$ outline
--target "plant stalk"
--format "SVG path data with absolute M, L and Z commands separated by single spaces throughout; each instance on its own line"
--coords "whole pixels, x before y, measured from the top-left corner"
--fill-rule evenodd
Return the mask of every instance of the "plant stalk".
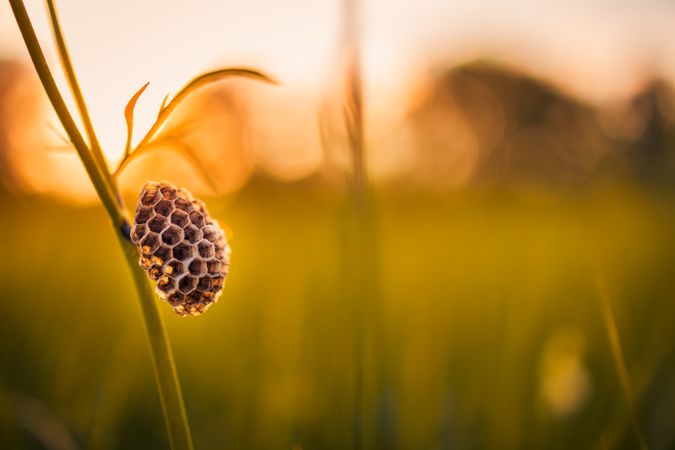
M 108 183 L 112 186 L 117 186 L 109 170 L 99 142 L 96 135 L 83 94 L 80 87 L 70 56 L 60 24 L 57 12 L 53 0 L 46 0 L 48 8 L 50 19 L 61 63 L 63 67 L 69 87 L 74 99 L 86 132 L 94 159 L 101 170 Z M 121 204 L 121 198 L 119 195 L 116 200 Z
M 73 119 L 54 80 L 22 0 L 9 0 L 11 7 L 34 66 L 49 99 L 80 157 L 87 172 L 111 220 L 117 237 L 134 280 L 144 319 L 155 375 L 172 450 L 193 450 L 191 436 L 181 391 L 169 342 L 152 290 L 147 281 L 145 274 L 137 263 L 138 254 L 136 249 L 126 238 L 123 230 L 129 226 L 120 201 L 119 192 L 104 164 L 99 164 L 103 157 L 100 146 L 94 145 L 90 148 L 84 140 Z M 92 126 L 91 135 L 95 138 Z M 57 30 L 59 25 L 54 25 Z
M 165 422 L 169 435 L 172 450 L 192 450 L 193 448 L 190 429 L 173 356 L 166 330 L 157 305 L 157 301 L 145 273 L 138 264 L 138 251 L 118 232 L 118 238 L 134 281 L 143 314 L 147 334 L 150 346 L 154 372 L 160 396 Z
M 52 105 L 79 155 L 99 197 L 116 227 L 121 227 L 126 221 L 124 214 L 116 201 L 116 194 L 113 187 L 106 182 L 106 178 L 93 156 L 91 151 L 79 131 L 60 93 L 49 68 L 25 7 L 21 0 L 9 0 L 11 7 L 36 71 Z

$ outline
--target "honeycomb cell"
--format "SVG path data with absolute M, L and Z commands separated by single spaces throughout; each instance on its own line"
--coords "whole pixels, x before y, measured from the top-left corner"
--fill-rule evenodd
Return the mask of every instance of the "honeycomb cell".
M 171 224 L 162 232 L 161 236 L 162 242 L 170 246 L 176 245 L 178 243 L 183 240 L 183 230 L 175 224 Z
M 150 258 L 142 256 L 139 261 L 139 263 L 143 268 L 147 270 L 152 266 L 152 262 L 150 259 Z
M 173 210 L 173 205 L 171 201 L 163 199 L 163 200 L 159 201 L 154 207 L 154 211 L 158 214 L 167 217 Z
M 149 220 L 148 223 L 148 227 L 150 230 L 158 233 L 162 231 L 167 225 L 167 221 L 166 217 L 157 215 L 156 216 Z
M 222 276 L 217 276 L 213 278 L 213 290 L 217 292 L 218 291 L 219 291 L 223 288 L 224 284 L 224 277 Z
M 179 290 L 183 293 L 187 293 L 193 290 L 196 286 L 198 281 L 197 278 L 193 277 L 189 275 L 185 275 L 179 280 L 178 285 Z
M 172 306 L 175 306 L 181 304 L 185 302 L 185 298 L 184 294 L 181 293 L 176 291 L 168 295 L 167 300 Z
M 190 263 L 188 267 L 189 272 L 193 275 L 197 276 L 202 275 L 206 272 L 206 264 L 203 260 L 196 258 L 198 259 L 193 259 Z
M 136 214 L 134 220 L 135 224 L 143 224 L 147 222 L 154 213 L 151 207 L 139 207 L 136 212 Z
M 186 212 L 179 210 L 175 210 L 171 215 L 170 220 L 172 223 L 182 228 L 183 228 L 188 224 L 189 220 L 188 215 Z
M 227 258 L 229 254 L 229 247 L 218 247 L 215 252 L 215 257 L 219 259 L 223 260 Z
M 190 304 L 190 305 L 199 303 L 202 299 L 202 297 L 203 297 L 201 293 L 197 291 L 195 291 L 188 294 L 186 299 L 188 304 Z
M 199 255 L 204 258 L 209 258 L 214 256 L 215 254 L 214 248 L 213 244 L 207 241 L 202 241 L 197 244 Z
M 159 248 L 155 251 L 154 256 L 163 264 L 171 258 L 171 248 L 165 245 L 160 244 Z
M 207 224 L 202 229 L 204 235 L 204 239 L 205 239 L 215 244 L 218 240 L 218 231 L 213 225 Z
M 201 228 L 205 225 L 205 220 L 203 214 L 199 211 L 194 211 L 190 212 L 189 216 L 191 223 L 195 225 L 197 228 Z
M 180 275 L 184 273 L 185 271 L 185 267 L 183 263 L 179 261 L 175 260 L 171 260 L 167 265 L 165 269 L 165 273 L 174 276 Z
M 208 277 L 205 276 L 200 278 L 198 283 L 197 288 L 200 292 L 204 292 L 212 288 L 212 279 Z
M 185 212 L 188 213 L 192 212 L 194 209 L 191 202 L 188 199 L 180 197 L 175 200 L 174 205 L 177 209 Z
M 208 261 L 207 266 L 208 274 L 214 276 L 220 274 L 222 269 L 222 263 L 216 259 L 215 259 Z
M 178 260 L 183 261 L 190 258 L 194 256 L 194 248 L 185 242 L 181 242 L 173 248 L 173 257 Z
M 189 223 L 184 229 L 185 239 L 192 244 L 195 244 L 203 238 L 203 234 L 201 230 Z
M 158 279 L 157 286 L 158 291 L 164 294 L 168 294 L 174 290 L 175 290 L 176 281 L 165 274 Z
M 154 253 L 158 249 L 160 244 L 160 240 L 158 235 L 152 232 L 150 232 L 140 243 L 142 253 L 148 255 Z
M 139 199 L 140 204 L 144 206 L 153 206 L 161 199 L 161 195 L 157 189 L 149 189 L 142 193 Z
M 145 224 L 138 224 L 132 228 L 130 235 L 130 237 L 133 243 L 138 244 L 140 241 L 145 235 L 147 229 L 146 228 Z
M 153 280 L 157 280 L 163 275 L 163 271 L 161 265 L 153 264 L 148 270 L 148 276 Z
M 160 189 L 160 191 L 164 199 L 170 200 L 174 200 L 178 197 L 176 188 L 175 187 L 164 184 Z

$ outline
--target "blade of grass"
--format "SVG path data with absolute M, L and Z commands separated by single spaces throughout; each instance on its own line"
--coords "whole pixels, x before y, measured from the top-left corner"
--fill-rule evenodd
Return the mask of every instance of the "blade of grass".
M 641 450 L 648 450 L 644 435 L 638 421 L 637 412 L 628 370 L 624 355 L 616 322 L 610 302 L 608 291 L 604 277 L 600 276 L 596 278 L 596 289 L 601 305 L 603 317 L 610 345 L 612 355 L 624 398 L 639 446 Z

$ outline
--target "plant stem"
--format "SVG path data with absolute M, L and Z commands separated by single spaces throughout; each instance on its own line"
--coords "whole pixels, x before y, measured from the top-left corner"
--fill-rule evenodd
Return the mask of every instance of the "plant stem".
M 344 84 L 344 107 L 343 111 L 352 166 L 349 178 L 349 205 L 347 234 L 348 268 L 347 278 L 351 286 L 351 301 L 353 336 L 352 340 L 354 363 L 354 408 L 352 420 L 354 450 L 359 450 L 369 447 L 367 428 L 369 422 L 366 416 L 368 412 L 366 396 L 365 348 L 369 322 L 370 302 L 371 302 L 368 275 L 371 273 L 366 252 L 369 246 L 365 239 L 369 232 L 367 190 L 367 179 L 364 160 L 365 142 L 362 83 L 360 61 L 359 0 L 345 0 L 343 4 L 344 22 L 344 31 L 343 40 L 345 61 Z
M 604 277 L 600 276 L 596 278 L 596 289 L 601 304 L 602 312 L 613 358 L 623 395 L 639 446 L 640 450 L 648 450 L 645 438 L 639 423 L 637 415 L 637 410 L 634 398 L 627 366 L 621 343 L 617 325 L 609 299 L 609 295 Z
M 113 222 L 118 229 L 126 222 L 124 215 L 116 200 L 116 194 L 113 187 L 106 182 L 106 177 L 94 158 L 91 151 L 80 133 L 60 93 L 51 73 L 22 0 L 9 0 L 13 12 L 34 66 L 51 103 L 63 125 L 65 130 L 78 153 L 99 197 Z
M 108 212 L 134 281 L 144 318 L 146 331 L 149 342 L 155 375 L 172 450 L 193 450 L 192 442 L 186 413 L 172 354 L 165 329 L 157 307 L 155 297 L 143 271 L 137 263 L 138 254 L 136 248 L 127 240 L 122 231 L 128 224 L 124 211 L 119 200 L 119 193 L 104 163 L 100 146 L 92 144 L 91 149 L 87 146 L 74 121 L 53 78 L 22 0 L 9 0 L 11 7 L 35 68 L 52 105 L 77 151 L 100 199 Z M 96 137 L 91 126 L 91 136 Z M 96 162 L 103 161 L 103 165 Z
M 142 310 L 147 334 L 151 350 L 152 362 L 161 400 L 166 425 L 173 450 L 191 450 L 193 446 L 181 389 L 179 383 L 174 361 L 167 334 L 157 306 L 156 298 L 144 272 L 138 267 L 138 254 L 136 249 L 118 233 L 117 235 L 133 278 Z
M 69 87 L 76 103 L 79 114 L 83 122 L 93 156 L 96 162 L 107 181 L 111 186 L 115 186 L 116 184 L 109 170 L 91 120 L 88 109 L 72 64 L 70 56 L 60 24 L 55 6 L 53 0 L 46 0 L 50 17 L 50 19 L 61 63 L 65 72 Z M 121 204 L 121 197 L 117 196 L 117 201 Z

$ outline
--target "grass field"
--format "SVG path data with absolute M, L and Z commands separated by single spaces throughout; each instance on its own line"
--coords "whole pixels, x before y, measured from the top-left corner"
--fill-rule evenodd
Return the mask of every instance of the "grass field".
M 367 366 L 375 372 L 367 394 L 375 418 L 367 432 L 373 448 L 426 449 L 639 449 L 636 431 L 613 358 L 598 283 L 604 281 L 627 367 L 640 431 L 651 449 L 675 449 L 675 202 L 671 194 L 617 185 L 562 193 L 540 189 L 471 190 L 452 194 L 378 192 L 375 204 L 375 275 L 371 288 L 380 306 L 370 323 L 379 343 Z M 342 278 L 344 245 L 340 197 L 317 186 L 257 184 L 228 199 L 211 199 L 210 210 L 228 228 L 233 249 L 231 275 L 221 302 L 199 318 L 179 318 L 162 304 L 175 353 L 197 449 L 344 449 L 350 444 L 351 392 L 350 316 L 345 310 Z M 130 278 L 101 208 L 79 209 L 42 198 L 0 195 L 1 218 L 0 299 L 0 447 L 10 449 L 56 448 L 139 449 L 167 447 L 166 435 L 139 312 Z

